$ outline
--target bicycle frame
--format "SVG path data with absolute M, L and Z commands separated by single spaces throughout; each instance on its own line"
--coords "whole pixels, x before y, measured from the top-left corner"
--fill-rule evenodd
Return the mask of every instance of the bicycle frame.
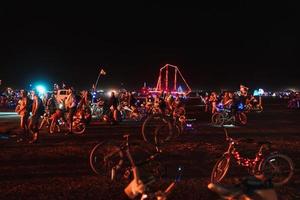
M 263 150 L 266 149 L 270 149 L 270 147 L 266 144 L 261 145 L 258 152 L 256 153 L 255 158 L 252 159 L 248 158 L 241 157 L 239 153 L 236 149 L 235 147 L 238 143 L 240 141 L 236 140 L 232 139 L 234 138 L 229 137 L 226 129 L 223 130 L 225 130 L 226 138 L 226 142 L 227 140 L 229 144 L 227 149 L 223 156 L 230 159 L 233 157 L 237 164 L 246 168 L 253 174 L 254 174 L 257 172 L 257 168 L 260 162 L 264 159 L 266 155 L 264 155 Z
M 236 140 L 228 136 L 227 130 L 224 128 L 225 133 L 226 137 L 226 141 L 228 142 L 228 147 L 226 151 L 221 158 L 220 157 L 214 166 L 211 176 L 211 182 L 214 183 L 220 182 L 224 177 L 226 175 L 230 165 L 230 159 L 233 158 L 238 165 L 247 168 L 250 174 L 256 176 L 261 176 L 267 178 L 267 179 L 272 178 L 274 182 L 274 186 L 280 186 L 287 183 L 291 178 L 294 172 L 294 165 L 292 161 L 288 156 L 284 155 L 272 150 L 269 142 L 262 142 L 258 151 L 253 159 L 241 157 L 239 153 L 235 147 L 239 142 L 244 140 Z M 282 171 L 281 167 L 278 167 L 276 163 L 277 160 L 281 160 L 285 163 L 286 171 Z M 282 172 L 286 172 L 287 170 L 288 174 L 282 174 Z

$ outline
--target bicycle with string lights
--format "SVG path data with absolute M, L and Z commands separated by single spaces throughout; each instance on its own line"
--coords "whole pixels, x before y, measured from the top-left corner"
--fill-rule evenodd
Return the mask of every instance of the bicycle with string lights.
M 246 168 L 251 175 L 263 174 L 266 178 L 271 178 L 274 186 L 280 186 L 285 184 L 289 182 L 292 177 L 294 173 L 294 165 L 292 160 L 288 156 L 284 155 L 272 150 L 270 142 L 262 142 L 256 143 L 260 146 L 258 151 L 253 159 L 240 156 L 240 154 L 235 147 L 241 142 L 254 142 L 249 139 L 240 140 L 234 139 L 228 136 L 228 133 L 225 127 L 224 130 L 228 144 L 228 148 L 222 156 L 216 163 L 213 168 L 211 175 L 211 183 L 220 183 L 227 173 L 230 167 L 230 163 L 235 161 L 238 165 Z
M 217 112 L 214 113 L 211 118 L 211 123 L 214 125 L 220 126 L 232 124 L 246 125 L 248 120 L 247 121 L 247 116 L 244 111 L 244 109 L 245 109 L 243 104 L 239 104 L 235 112 L 234 113 L 232 109 L 224 108 L 224 107 L 222 103 L 220 103 L 217 107 Z

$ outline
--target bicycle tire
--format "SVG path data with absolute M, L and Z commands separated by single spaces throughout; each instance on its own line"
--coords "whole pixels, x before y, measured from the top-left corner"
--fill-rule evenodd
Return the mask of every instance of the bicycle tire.
M 154 145 L 157 145 L 157 141 L 160 141 L 160 143 L 163 143 L 170 140 L 172 138 L 173 134 L 173 130 L 172 125 L 169 119 L 166 117 L 160 114 L 154 114 L 156 115 L 151 115 L 147 117 L 143 123 L 142 128 L 142 136 L 145 142 L 147 142 Z M 157 134 L 157 131 L 159 131 L 159 134 Z M 160 137 L 158 138 L 155 137 Z
M 107 142 L 101 142 L 97 144 L 96 144 L 91 151 L 89 157 L 89 164 L 92 170 L 95 174 L 99 175 L 111 180 L 115 180 L 112 177 L 112 169 L 117 166 L 120 168 L 123 164 L 123 157 L 124 157 L 123 153 L 117 145 L 114 145 Z
M 263 175 L 267 178 L 271 178 L 272 180 L 273 185 L 277 187 L 280 186 L 281 186 L 289 182 L 289 181 L 292 177 L 294 173 L 294 166 L 293 162 L 288 156 L 281 154 L 273 154 L 263 159 L 260 163 L 258 169 L 259 172 L 263 173 Z M 282 170 L 278 168 L 277 170 L 275 168 L 280 166 L 275 166 L 275 164 L 279 164 L 279 160 L 282 159 L 287 164 L 288 168 L 287 170 L 289 170 L 287 176 L 283 176 L 285 177 L 281 180 L 282 179 L 277 179 L 278 172 L 277 171 L 278 169 L 282 174 Z
M 216 113 L 213 114 L 211 118 L 211 122 L 213 125 L 222 126 L 224 123 L 225 122 L 224 118 L 221 113 L 216 112 Z
M 218 159 L 218 160 L 214 166 L 211 175 L 211 183 L 218 183 L 224 178 L 228 171 L 230 164 L 230 157 L 228 157 L 225 155 L 222 156 L 222 157 Z M 222 170 L 218 177 L 216 177 L 219 170 L 220 169 Z
M 72 132 L 77 135 L 80 135 L 84 133 L 86 129 L 86 124 L 83 122 L 78 122 L 80 123 L 75 122 L 75 123 L 73 122 Z

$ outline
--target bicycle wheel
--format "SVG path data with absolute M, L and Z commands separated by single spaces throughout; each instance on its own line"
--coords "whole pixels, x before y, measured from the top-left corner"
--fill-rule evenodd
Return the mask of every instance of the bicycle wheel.
M 263 175 L 267 178 L 271 178 L 274 185 L 275 186 L 281 186 L 285 184 L 290 180 L 293 175 L 294 171 L 294 165 L 291 159 L 287 156 L 280 154 L 274 154 L 263 159 L 259 166 L 258 170 L 263 173 Z
M 217 113 L 219 112 L 215 113 L 214 113 L 211 118 L 211 122 L 213 125 L 222 126 L 224 124 L 225 120 L 221 113 Z
M 75 134 L 79 135 L 84 133 L 86 128 L 86 126 L 84 122 L 73 122 L 72 132 Z
M 115 180 L 117 171 L 120 169 L 123 163 L 123 157 L 124 157 L 123 153 L 118 146 L 108 143 L 104 142 L 100 142 L 102 143 L 99 143 L 94 147 L 90 153 L 89 158 L 89 163 L 92 170 L 95 174 L 102 176 L 111 180 Z
M 213 168 L 211 175 L 211 183 L 218 183 L 224 178 L 228 171 L 230 164 L 230 157 L 227 157 L 224 155 L 217 161 Z
M 158 114 L 156 115 L 151 115 L 148 117 L 146 119 L 143 123 L 142 128 L 142 134 L 144 141 L 152 144 L 157 145 L 157 141 L 160 141 L 158 142 L 163 143 L 170 140 L 171 139 L 173 134 L 172 129 L 172 125 L 169 119 L 162 115 Z M 156 136 L 158 137 L 160 138 L 156 138 Z

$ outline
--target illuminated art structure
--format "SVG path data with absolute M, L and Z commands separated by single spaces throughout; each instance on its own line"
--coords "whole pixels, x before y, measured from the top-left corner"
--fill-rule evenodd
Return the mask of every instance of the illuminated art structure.
M 160 69 L 159 76 L 155 90 L 150 92 L 160 93 L 165 92 L 170 92 L 174 94 L 180 94 L 187 95 L 191 92 L 191 88 L 190 87 L 184 78 L 178 67 L 170 64 L 166 64 L 165 66 Z M 172 76 L 174 73 L 173 86 L 170 84 L 172 84 L 172 80 L 168 78 L 170 77 L 168 76 Z M 181 85 L 178 86 L 178 84 L 180 80 L 182 80 L 184 84 L 183 86 Z

